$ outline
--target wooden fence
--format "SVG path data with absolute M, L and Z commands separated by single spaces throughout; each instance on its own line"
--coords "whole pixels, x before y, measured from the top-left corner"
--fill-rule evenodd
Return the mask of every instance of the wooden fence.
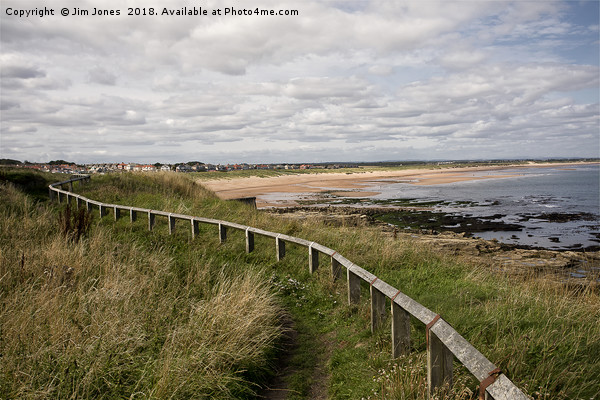
M 90 180 L 90 175 L 75 175 L 72 179 L 49 185 L 50 199 L 69 203 L 74 200 L 78 208 L 85 206 L 89 212 L 97 206 L 101 218 L 108 214 L 108 210 L 112 211 L 115 221 L 128 213 L 131 223 L 136 221 L 138 214 L 142 213 L 148 215 L 148 229 L 152 231 L 157 216 L 167 218 L 170 235 L 174 232 L 177 220 L 187 221 L 193 239 L 199 234 L 199 224 L 211 224 L 217 226 L 220 243 L 226 241 L 228 229 L 237 229 L 245 232 L 246 252 L 251 253 L 254 249 L 254 236 L 258 235 L 274 238 L 276 260 L 280 260 L 285 256 L 286 242 L 306 247 L 308 251 L 308 267 L 311 274 L 320 266 L 320 255 L 329 257 L 332 277 L 335 281 L 343 276 L 342 267 L 346 268 L 348 300 L 349 304 L 356 304 L 360 301 L 361 284 L 369 284 L 371 305 L 371 330 L 375 331 L 382 323 L 386 315 L 386 299 L 390 299 L 391 329 L 392 347 L 391 351 L 393 358 L 408 353 L 410 349 L 410 315 L 426 325 L 427 349 L 427 371 L 429 394 L 445 382 L 452 384 L 454 356 L 480 381 L 479 399 L 511 400 L 528 399 L 526 395 L 519 389 L 491 362 L 436 313 L 428 309 L 392 286 L 352 262 L 333 250 L 317 243 L 287 235 L 267 231 L 231 222 L 148 209 L 98 202 L 73 193 L 74 182 L 82 183 Z

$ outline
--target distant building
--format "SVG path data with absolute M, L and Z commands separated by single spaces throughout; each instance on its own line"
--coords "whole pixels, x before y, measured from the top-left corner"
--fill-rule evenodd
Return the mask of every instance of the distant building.
M 186 164 L 181 164 L 176 166 L 176 172 L 192 172 L 192 167 Z

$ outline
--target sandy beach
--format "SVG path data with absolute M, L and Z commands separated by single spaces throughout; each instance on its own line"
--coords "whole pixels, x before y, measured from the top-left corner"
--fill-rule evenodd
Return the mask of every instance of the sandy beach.
M 349 173 L 323 173 L 288 175 L 273 177 L 250 177 L 214 180 L 210 181 L 199 180 L 198 182 L 213 191 L 222 199 L 232 199 L 246 197 L 257 197 L 257 207 L 282 206 L 292 206 L 297 204 L 292 196 L 287 200 L 270 201 L 268 195 L 279 194 L 317 194 L 326 192 L 343 197 L 367 197 L 375 195 L 380 192 L 363 190 L 377 183 L 391 182 L 406 183 L 417 185 L 430 185 L 482 179 L 498 179 L 519 176 L 519 174 L 501 174 L 481 175 L 482 171 L 501 171 L 506 169 L 525 168 L 535 168 L 553 166 L 581 165 L 581 163 L 573 164 L 523 164 L 508 166 L 484 166 L 457 168 L 450 167 L 441 169 L 417 169 L 372 171 Z

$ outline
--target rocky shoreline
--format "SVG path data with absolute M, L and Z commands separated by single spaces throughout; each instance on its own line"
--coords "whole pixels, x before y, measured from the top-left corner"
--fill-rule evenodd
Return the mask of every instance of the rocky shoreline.
M 494 240 L 486 240 L 472 237 L 471 233 L 446 228 L 449 221 L 443 218 L 432 222 L 431 211 L 425 208 L 404 208 L 392 210 L 388 207 L 311 206 L 288 207 L 266 208 L 266 212 L 293 219 L 318 219 L 332 226 L 377 226 L 391 236 L 401 240 L 409 240 L 425 245 L 432 244 L 431 248 L 445 255 L 456 256 L 477 264 L 484 265 L 518 274 L 551 274 L 562 280 L 567 279 L 571 284 L 576 280 L 584 281 L 587 288 L 590 284 L 598 288 L 600 281 L 600 246 L 595 246 L 573 250 L 550 250 L 528 246 L 507 244 Z M 407 229 L 401 229 L 385 220 L 381 215 L 388 215 L 391 211 L 423 220 L 426 224 Z M 506 224 L 495 222 L 490 225 L 489 229 L 507 230 Z M 568 215 L 556 215 L 552 218 L 568 219 L 577 217 Z M 474 230 L 481 229 L 486 220 L 473 226 Z M 492 219 L 486 218 L 489 224 Z M 454 220 L 454 225 L 459 225 Z

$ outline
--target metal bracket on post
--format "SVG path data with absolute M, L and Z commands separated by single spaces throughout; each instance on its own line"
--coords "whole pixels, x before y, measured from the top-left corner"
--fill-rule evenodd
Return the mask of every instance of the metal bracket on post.
M 478 400 L 488 400 L 492 397 L 486 393 L 487 387 L 494 383 L 499 375 L 503 373 L 500 368 L 496 368 L 488 373 L 488 377 L 487 377 L 480 382 L 479 391 L 479 395 Z

